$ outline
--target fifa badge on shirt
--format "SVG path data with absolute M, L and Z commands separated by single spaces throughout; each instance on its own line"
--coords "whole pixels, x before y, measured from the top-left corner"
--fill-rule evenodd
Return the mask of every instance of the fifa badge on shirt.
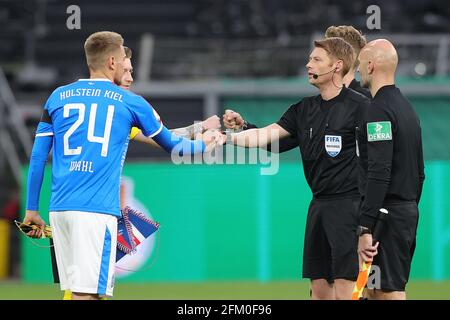
M 340 152 L 342 148 L 342 138 L 341 136 L 329 135 L 325 135 L 325 148 L 328 154 L 332 157 L 336 157 Z

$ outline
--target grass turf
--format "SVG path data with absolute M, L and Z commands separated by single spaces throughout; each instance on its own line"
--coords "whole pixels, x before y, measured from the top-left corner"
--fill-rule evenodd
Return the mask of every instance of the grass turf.
M 297 282 L 272 282 L 268 283 L 248 282 L 218 282 L 196 283 L 148 283 L 144 284 L 124 283 L 117 282 L 114 294 L 114 299 L 121 300 L 140 300 L 144 299 L 157 300 L 242 300 L 246 299 L 253 300 L 294 300 L 309 299 L 309 281 L 299 281 Z M 56 284 L 27 284 L 7 281 L 9 282 L 0 282 L 0 300 L 17 300 L 61 300 L 63 295 Z M 443 282 L 413 281 L 408 284 L 407 293 L 408 299 L 450 299 L 450 281 Z

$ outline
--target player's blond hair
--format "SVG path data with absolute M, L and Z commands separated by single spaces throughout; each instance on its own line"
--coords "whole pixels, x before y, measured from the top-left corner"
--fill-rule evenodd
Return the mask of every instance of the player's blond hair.
M 318 40 L 314 41 L 314 46 L 317 48 L 321 48 L 325 50 L 329 56 L 333 57 L 338 60 L 342 60 L 343 64 L 342 75 L 345 76 L 348 72 L 353 64 L 355 59 L 355 54 L 353 49 L 351 45 L 347 42 L 341 38 L 335 37 L 331 37 L 326 39 Z
M 131 59 L 132 57 L 132 50 L 128 47 L 124 46 L 124 48 L 126 56 L 127 59 Z
M 361 50 L 367 43 L 365 36 L 359 31 L 352 26 L 344 25 L 340 26 L 331 26 L 326 30 L 325 34 L 325 38 L 336 37 L 342 38 L 352 46 L 355 52 L 355 60 L 353 66 L 355 70 L 359 65 L 359 61 L 357 58 Z
M 115 51 L 120 49 L 124 41 L 121 35 L 115 32 L 105 31 L 101 31 L 91 34 L 86 40 L 84 46 L 85 53 L 88 67 L 94 70 L 102 69 L 104 65 L 106 60 L 109 56 L 113 55 Z

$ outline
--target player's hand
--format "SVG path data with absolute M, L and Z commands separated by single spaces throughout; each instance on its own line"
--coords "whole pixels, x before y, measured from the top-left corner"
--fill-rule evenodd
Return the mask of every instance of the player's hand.
M 362 270 L 362 266 L 364 262 L 373 262 L 373 258 L 378 254 L 378 250 L 377 250 L 379 243 L 378 241 L 374 246 L 372 236 L 371 234 L 365 234 L 359 237 L 358 246 L 358 254 L 360 271 Z
M 211 130 L 219 130 L 221 127 L 220 119 L 217 115 L 213 115 L 202 122 L 202 127 L 204 131 Z
M 240 114 L 232 110 L 228 109 L 226 109 L 223 118 L 224 125 L 227 129 L 238 130 L 242 129 L 242 128 L 244 124 L 244 120 Z
M 207 153 L 213 150 L 216 146 L 224 144 L 226 140 L 226 136 L 223 134 L 218 130 L 209 130 L 207 131 L 201 135 L 201 139 L 203 140 L 206 145 L 205 153 L 206 152 Z
M 44 221 L 40 216 L 38 212 L 39 211 L 26 210 L 26 214 L 23 223 L 28 224 L 34 224 L 39 226 L 41 228 L 34 230 L 33 230 L 27 233 L 27 235 L 33 238 L 41 238 L 43 230 L 45 226 L 45 222 Z

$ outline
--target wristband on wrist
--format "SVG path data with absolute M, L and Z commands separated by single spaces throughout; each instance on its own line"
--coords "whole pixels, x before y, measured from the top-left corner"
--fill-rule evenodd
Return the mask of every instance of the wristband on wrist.
M 369 228 L 362 226 L 358 226 L 357 231 L 357 235 L 360 236 L 364 235 L 365 234 L 371 234 L 371 230 Z

